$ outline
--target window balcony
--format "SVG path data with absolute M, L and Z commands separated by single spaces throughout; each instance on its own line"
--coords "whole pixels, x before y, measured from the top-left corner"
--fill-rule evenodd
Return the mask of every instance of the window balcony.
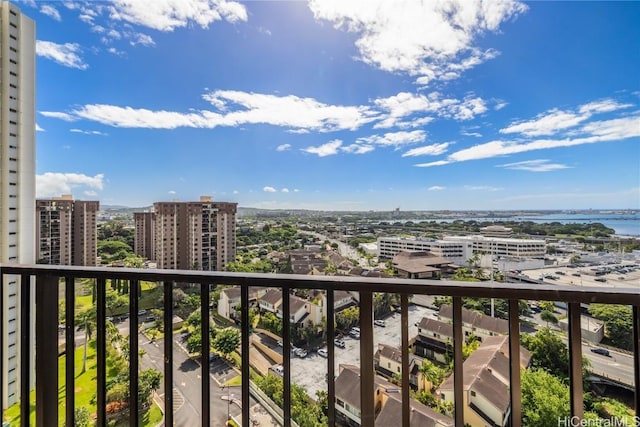
M 78 358 L 76 352 L 75 292 L 78 281 L 88 279 L 95 285 L 95 412 L 91 414 L 96 426 L 109 426 L 107 396 L 110 391 L 109 344 L 110 315 L 107 311 L 107 287 L 125 281 L 131 291 L 144 282 L 156 283 L 159 294 L 155 308 L 163 311 L 160 320 L 166 325 L 174 325 L 174 291 L 178 284 L 190 284 L 199 290 L 202 318 L 216 317 L 209 303 L 213 285 L 231 285 L 239 290 L 240 333 L 239 358 L 235 365 L 240 378 L 237 386 L 221 388 L 211 380 L 217 355 L 198 358 L 193 378 L 198 378 L 190 403 L 192 410 L 188 424 L 177 409 L 188 398 L 174 391 L 186 374 L 177 364 L 179 349 L 174 337 L 156 341 L 158 356 L 153 365 L 162 373 L 162 384 L 155 395 L 155 400 L 163 410 L 163 425 L 224 425 L 231 415 L 230 406 L 235 409 L 234 421 L 245 427 L 257 425 L 259 411 L 284 427 L 297 426 L 293 416 L 298 409 L 293 404 L 293 364 L 304 362 L 294 357 L 291 328 L 283 328 L 281 338 L 281 363 L 268 369 L 282 379 L 282 405 L 277 405 L 257 387 L 253 358 L 256 353 L 249 325 L 251 303 L 256 307 L 256 288 L 277 288 L 285 295 L 295 290 L 321 290 L 326 297 L 324 317 L 335 318 L 334 291 L 356 291 L 359 299 L 358 339 L 347 337 L 347 350 L 333 322 L 326 322 L 326 343 L 342 342 L 340 347 L 330 345 L 315 360 L 326 364 L 327 407 L 323 418 L 328 426 L 355 425 L 373 427 L 392 419 L 400 426 L 424 425 L 417 415 L 422 409 L 409 396 L 417 377 L 410 364 L 410 298 L 417 295 L 452 297 L 451 339 L 447 346 L 452 363 L 451 392 L 447 392 L 455 403 L 449 416 L 436 416 L 437 425 L 477 425 L 466 414 L 485 404 L 475 395 L 482 392 L 482 385 L 469 386 L 464 375 L 463 297 L 502 299 L 508 301 L 508 334 L 504 340 L 508 355 L 506 396 L 500 425 L 522 426 L 521 361 L 519 301 L 525 300 L 565 302 L 567 307 L 569 363 L 568 382 L 570 394 L 568 413 L 573 423 L 584 417 L 583 386 L 581 304 L 597 303 L 631 305 L 633 321 L 630 379 L 611 378 L 630 390 L 636 417 L 640 415 L 640 294 L 636 288 L 599 288 L 530 284 L 486 283 L 369 278 L 336 276 L 312 276 L 189 271 L 35 265 L 1 265 L 0 271 L 3 287 L 19 276 L 20 291 L 18 305 L 20 324 L 19 353 L 19 400 L 21 425 L 29 425 L 30 393 L 35 392 L 35 426 L 61 425 L 50 420 L 60 420 L 68 427 L 75 426 L 76 393 L 64 393 L 76 389 Z M 389 355 L 379 352 L 377 356 L 396 361 L 399 374 L 392 384 L 374 372 L 375 335 L 391 325 L 374 327 L 374 301 L 377 293 L 399 294 L 398 353 Z M 131 332 L 127 343 L 119 346 L 127 353 L 128 387 L 125 404 L 131 425 L 143 425 L 136 422 L 146 407 L 138 402 L 142 380 L 141 370 L 149 366 L 144 357 L 135 357 L 148 341 Z M 147 307 L 141 307 L 138 292 L 129 292 L 125 324 L 132 331 L 139 331 L 139 322 L 149 321 Z M 358 365 L 350 366 L 353 382 L 339 377 L 339 360 L 343 359 L 346 350 L 357 353 Z M 210 322 L 200 322 L 199 329 L 202 338 L 198 353 L 211 354 Z M 65 284 L 65 326 L 59 331 L 59 283 Z M 3 301 L 0 308 L 2 336 L 7 333 L 8 302 Z M 281 309 L 286 319 L 291 315 L 290 298 L 282 298 Z M 356 395 L 349 401 L 344 398 L 345 388 L 346 383 Z M 5 401 L 7 389 L 3 371 L 1 397 Z M 3 361 L 9 356 L 5 341 L 1 347 Z M 492 418 L 488 412 L 480 415 L 490 425 Z M 58 358 L 61 341 L 66 357 Z M 35 323 L 35 335 L 28 333 Z M 35 308 L 29 303 L 35 298 Z

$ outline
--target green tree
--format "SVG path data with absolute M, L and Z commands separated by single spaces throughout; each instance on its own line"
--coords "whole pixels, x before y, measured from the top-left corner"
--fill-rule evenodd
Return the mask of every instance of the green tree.
M 549 327 L 549 323 L 557 324 L 558 322 L 558 318 L 551 312 L 547 310 L 543 310 L 540 314 L 540 318 L 547 323 L 547 327 Z
M 89 340 L 91 340 L 96 319 L 96 315 L 95 306 L 86 310 L 80 312 L 76 314 L 75 322 L 78 326 L 78 330 L 84 330 L 85 332 L 83 362 L 81 373 L 86 372 L 87 356 L 87 345 Z
M 240 343 L 241 338 L 240 333 L 237 329 L 231 327 L 223 329 L 219 332 L 213 342 L 213 346 L 215 349 L 226 357 L 231 353 L 236 350 Z
M 550 427 L 558 425 L 558 420 L 570 416 L 570 401 L 569 388 L 562 380 L 543 369 L 533 369 L 529 370 L 524 370 L 521 377 L 522 409 L 523 425 L 532 426 Z
M 82 406 L 83 407 L 76 407 L 74 411 L 74 420 L 75 418 L 74 427 L 89 427 L 91 424 L 91 415 L 89 411 L 86 407 Z
M 359 307 L 355 306 L 352 306 L 336 314 L 336 321 L 338 329 L 345 331 L 349 330 L 352 327 L 357 325 L 359 321 Z
M 605 304 L 591 304 L 589 308 L 589 313 L 594 317 L 603 321 L 605 326 L 605 330 L 612 345 L 623 349 L 630 350 L 632 345 L 632 330 L 633 326 L 632 313 L 630 306 Z
M 530 351 L 531 355 L 531 364 L 532 368 L 541 368 L 560 378 L 567 378 L 569 370 L 569 362 L 568 349 L 561 339 L 548 328 L 543 328 L 534 335 L 522 335 L 522 345 Z

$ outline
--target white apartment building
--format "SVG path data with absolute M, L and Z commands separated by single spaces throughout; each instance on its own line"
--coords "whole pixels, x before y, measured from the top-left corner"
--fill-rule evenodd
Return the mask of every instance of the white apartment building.
M 432 239 L 411 238 L 397 237 L 378 237 L 378 257 L 384 259 L 391 259 L 401 251 L 418 252 L 429 252 L 439 257 L 445 258 L 455 264 L 462 265 L 466 265 L 467 260 L 473 255 L 470 242 L 465 242 L 447 241 Z
M 18 8 L 6 0 L 0 4 L 0 151 L 0 262 L 4 264 L 13 263 L 35 263 L 35 71 L 35 24 L 30 18 L 23 16 Z M 4 357 L 2 361 L 4 408 L 14 403 L 19 399 L 20 350 L 18 344 L 20 316 L 17 305 L 20 298 L 17 278 L 7 277 L 2 287 L 2 297 L 4 301 L 3 352 Z M 33 306 L 36 292 L 31 292 Z
M 460 243 L 466 243 L 471 245 L 472 253 L 492 254 L 494 258 L 505 257 L 540 258 L 544 258 L 546 251 L 546 242 L 542 239 L 524 239 L 495 237 L 473 236 L 444 236 L 444 241 Z
M 494 260 L 503 257 L 534 258 L 544 258 L 546 250 L 546 242 L 542 240 L 476 236 L 445 236 L 442 240 L 430 239 L 395 237 L 378 237 L 379 258 L 384 259 L 390 259 L 402 251 L 416 252 L 421 251 L 427 251 L 437 256 L 445 258 L 455 264 L 465 266 L 474 253 L 479 253 L 492 256 Z

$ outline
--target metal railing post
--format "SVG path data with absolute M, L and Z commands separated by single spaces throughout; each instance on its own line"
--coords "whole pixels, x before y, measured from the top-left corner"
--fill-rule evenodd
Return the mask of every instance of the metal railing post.
M 584 415 L 583 398 L 582 358 L 581 322 L 580 303 L 568 302 L 568 321 L 569 333 L 568 337 L 569 357 L 571 413 L 571 417 L 577 417 L 578 420 L 582 420 Z
M 291 427 L 291 384 L 290 341 L 291 337 L 290 306 L 290 288 L 285 286 L 282 289 L 282 320 L 283 342 L 283 366 L 284 370 L 283 375 L 283 407 L 284 427 Z
M 138 400 L 139 390 L 138 378 L 139 366 L 138 360 L 139 348 L 139 338 L 138 329 L 140 322 L 137 315 L 139 311 L 138 287 L 142 284 L 137 280 L 130 280 L 129 289 L 129 302 L 131 314 L 129 318 L 130 322 L 129 347 L 129 403 L 130 419 L 137 423 L 139 418 L 139 404 Z
M 36 391 L 36 426 L 43 427 L 51 425 L 51 420 L 58 420 L 58 361 L 56 356 L 58 352 L 58 333 L 57 329 L 58 319 L 58 277 L 48 276 L 37 276 L 35 293 L 36 301 L 35 313 L 36 339 L 35 371 Z M 25 419 L 21 418 L 23 425 L 28 425 L 29 414 Z M 29 275 L 21 280 L 30 280 Z M 30 406 L 27 398 L 27 408 Z M 25 363 L 28 368 L 30 363 Z M 31 286 L 28 282 L 26 287 Z
M 209 355 L 210 351 L 210 327 L 209 322 L 210 318 L 209 305 L 209 291 L 210 283 L 201 283 L 201 371 L 202 380 L 201 389 L 201 416 L 202 414 L 201 423 L 202 427 L 210 425 L 210 375 Z
M 20 278 L 20 328 L 19 330 L 20 336 L 20 416 L 21 426 L 29 426 L 30 408 L 30 386 L 31 380 L 30 376 L 32 355 L 30 338 L 31 320 L 31 290 L 30 275 L 26 274 L 22 274 Z M 44 279 L 41 279 L 40 286 L 44 287 L 46 283 Z
M 511 417 L 511 427 L 520 427 L 522 422 L 521 397 L 521 378 L 520 371 L 521 367 L 520 358 L 520 333 L 519 310 L 519 300 L 509 299 L 509 363 L 510 385 Z
M 361 387 L 360 391 L 361 399 L 361 427 L 374 427 L 375 419 L 375 412 L 374 397 L 375 393 L 374 386 L 374 379 L 375 375 L 374 371 L 373 350 L 373 314 L 372 309 L 373 293 L 369 291 L 359 291 L 360 299 L 360 329 L 361 333 L 360 346 L 360 358 L 361 364 L 360 373 Z
M 97 279 L 96 288 L 96 344 L 97 352 L 96 356 L 97 360 L 97 383 L 96 414 L 97 416 L 96 423 L 98 427 L 106 427 L 106 350 L 106 279 L 102 276 Z M 137 339 L 137 328 L 130 331 L 130 334 L 135 334 Z M 137 292 L 137 289 L 130 289 L 130 292 Z
M 410 383 L 409 379 L 410 375 L 409 367 L 408 320 L 408 295 L 403 293 L 401 296 L 401 347 L 402 369 L 402 427 L 410 427 Z
M 634 388 L 635 410 L 637 419 L 640 420 L 640 306 L 634 305 L 632 307 L 633 329 L 633 348 L 634 354 L 633 358 L 634 362 Z
M 250 363 L 249 358 L 250 354 L 249 319 L 249 285 L 244 283 L 241 287 L 241 322 L 244 326 L 241 336 L 241 357 L 242 363 L 241 367 L 242 399 L 242 421 L 243 427 L 248 427 L 250 418 L 250 394 L 249 390 L 250 386 Z
M 65 277 L 65 378 L 66 425 L 66 427 L 75 427 L 75 333 L 75 279 L 72 275 Z
M 335 427 L 335 361 L 335 346 L 334 342 L 335 338 L 335 325 L 334 294 L 333 290 L 327 290 L 326 293 L 327 308 L 326 312 L 328 361 L 327 362 L 327 381 L 328 403 L 327 414 L 329 427 Z
M 462 297 L 453 297 L 452 313 L 453 323 L 453 338 L 454 360 L 454 402 L 455 408 L 454 417 L 456 426 L 464 426 L 464 407 L 465 409 L 464 396 L 463 365 L 463 353 L 462 351 L 464 340 L 462 328 L 463 324 L 462 315 Z
M 164 308 L 163 318 L 164 330 L 164 353 L 163 357 L 164 365 L 164 386 L 165 426 L 170 427 L 174 425 L 173 402 L 173 317 L 172 313 L 173 305 L 173 283 L 169 281 L 163 282 Z

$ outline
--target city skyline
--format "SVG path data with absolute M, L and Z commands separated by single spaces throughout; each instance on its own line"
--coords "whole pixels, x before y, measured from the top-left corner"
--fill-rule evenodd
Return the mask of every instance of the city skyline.
M 101 204 L 140 207 L 166 200 L 197 200 L 201 194 L 247 207 L 340 210 L 440 210 L 584 209 L 593 208 L 640 209 L 640 58 L 637 53 L 639 2 L 490 2 L 479 8 L 468 2 L 401 3 L 387 1 L 362 7 L 334 2 L 229 2 L 197 1 L 131 2 L 117 0 L 102 3 L 25 1 L 16 4 L 37 23 L 37 197 L 73 194 L 76 199 L 99 199 Z

